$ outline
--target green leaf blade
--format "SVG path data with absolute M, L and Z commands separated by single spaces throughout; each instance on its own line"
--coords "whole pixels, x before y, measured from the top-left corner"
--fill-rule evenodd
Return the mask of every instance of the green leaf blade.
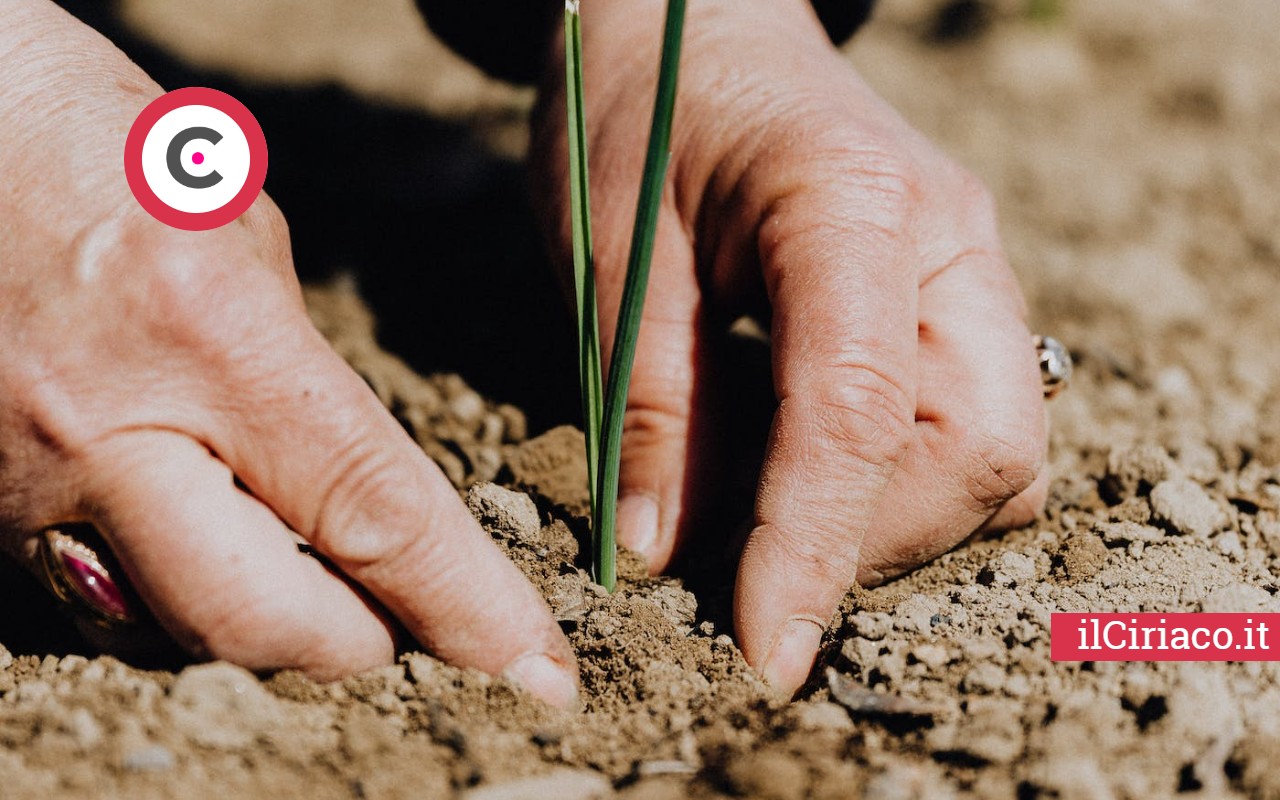
M 602 372 L 594 274 L 594 260 L 591 226 L 588 161 L 586 133 L 581 27 L 578 2 L 566 2 L 565 23 L 566 70 L 566 101 L 568 122 L 571 218 L 580 382 L 590 499 L 593 518 L 596 513 L 600 444 L 603 410 Z M 599 552 L 600 546 L 597 540 L 594 549 Z
M 654 247 L 663 191 L 671 155 L 670 146 L 687 0 L 668 0 L 658 84 L 623 293 L 617 324 L 605 398 L 598 491 L 594 514 L 596 580 L 611 592 L 616 588 L 616 520 L 623 421 Z

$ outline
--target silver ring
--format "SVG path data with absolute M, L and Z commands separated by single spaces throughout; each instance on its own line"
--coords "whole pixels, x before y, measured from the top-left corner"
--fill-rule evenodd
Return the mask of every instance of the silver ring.
M 1067 388 L 1073 371 L 1073 360 L 1067 348 L 1058 340 L 1050 336 L 1033 335 L 1033 343 L 1036 348 L 1040 369 L 1045 400 L 1051 399 Z

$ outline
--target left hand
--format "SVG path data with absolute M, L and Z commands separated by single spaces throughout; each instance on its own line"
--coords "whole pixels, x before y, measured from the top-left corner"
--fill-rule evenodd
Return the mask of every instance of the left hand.
M 991 196 L 978 181 L 931 145 L 873 93 L 827 40 L 806 0 L 702 0 L 690 5 L 669 177 L 626 417 L 619 512 L 620 537 L 662 570 L 692 529 L 702 491 L 720 477 L 707 455 L 716 438 L 717 409 L 701 401 L 709 372 L 708 322 L 762 309 L 771 312 L 773 379 L 778 405 L 757 496 L 755 525 L 743 552 L 736 586 L 735 617 L 742 651 L 771 683 L 791 693 L 811 669 L 824 626 L 852 582 L 878 583 L 943 553 L 980 526 L 1014 527 L 1031 521 L 1044 503 L 1045 409 L 1021 293 L 1001 251 Z M 593 0 L 582 16 L 602 347 L 610 353 L 654 93 L 664 3 L 658 0 Z M 562 65 L 548 67 L 536 142 L 549 226 L 566 254 L 569 240 Z

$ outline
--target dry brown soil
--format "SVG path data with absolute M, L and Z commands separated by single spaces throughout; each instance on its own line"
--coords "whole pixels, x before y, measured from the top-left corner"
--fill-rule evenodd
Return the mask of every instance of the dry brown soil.
M 580 657 L 586 708 L 579 713 L 554 712 L 494 679 L 411 653 L 394 666 L 326 686 L 290 673 L 261 678 L 224 663 L 145 672 L 108 658 L 0 646 L 0 798 L 97 797 L 521 798 L 668 797 L 1073 798 L 1280 797 L 1280 696 L 1274 663 L 1052 663 L 1048 652 L 1052 611 L 1280 611 L 1276 573 L 1280 550 L 1280 359 L 1273 345 L 1280 340 L 1280 60 L 1275 57 L 1280 7 L 1274 0 L 1061 0 L 1061 16 L 1033 20 L 1012 0 L 939 34 L 932 0 L 885 0 L 876 22 L 850 47 L 851 60 L 917 125 L 989 181 L 999 202 L 1009 254 L 1027 290 L 1035 327 L 1068 341 L 1079 365 L 1074 387 L 1053 404 L 1052 495 L 1043 517 L 1031 528 L 967 545 L 888 587 L 849 595 L 805 699 L 791 705 L 771 695 L 739 657 L 712 588 L 693 595 L 673 579 L 648 579 L 628 556 L 620 591 L 610 597 L 587 581 L 580 552 L 583 466 L 574 430 L 527 431 L 524 413 L 468 389 L 469 374 L 423 378 L 375 345 L 373 322 L 347 281 L 313 287 L 308 296 L 317 322 L 462 490 L 479 518 L 544 592 Z M 525 107 L 528 96 L 480 80 L 439 54 L 397 1 L 375 2 L 357 24 L 326 3 L 307 3 L 314 25 L 288 25 L 297 2 L 235 3 L 242 58 L 199 3 L 126 2 L 132 23 L 203 66 L 238 68 L 258 81 L 329 80 L 404 108 L 432 107 L 464 120 L 458 98 L 480 93 L 482 126 L 505 148 L 520 148 L 521 134 L 493 109 Z M 249 46 L 257 7 L 269 42 L 293 29 L 326 51 Z

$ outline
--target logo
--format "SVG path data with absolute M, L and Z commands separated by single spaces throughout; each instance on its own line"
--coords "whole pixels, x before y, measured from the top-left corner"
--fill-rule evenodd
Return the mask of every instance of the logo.
M 124 158 L 126 178 L 135 197 L 147 212 L 163 223 L 182 230 L 199 231 L 214 229 L 235 220 L 250 207 L 262 189 L 267 169 L 267 149 L 263 131 L 249 110 L 230 95 L 208 88 L 191 87 L 168 92 L 148 105 L 135 121 L 126 139 Z

